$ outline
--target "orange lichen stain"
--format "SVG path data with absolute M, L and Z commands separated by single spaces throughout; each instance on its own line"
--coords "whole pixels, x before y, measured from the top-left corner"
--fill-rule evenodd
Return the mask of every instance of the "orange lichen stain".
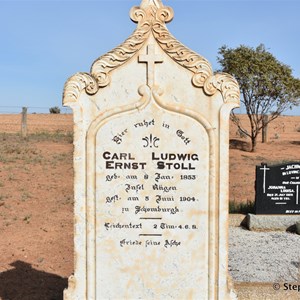
M 192 232 L 188 234 L 187 241 L 193 241 L 195 238 L 196 233 L 194 232 Z
M 131 287 L 135 284 L 133 280 L 134 279 L 129 279 L 126 285 L 126 291 L 130 290 Z M 130 295 L 126 295 L 128 296 L 126 298 L 129 296 L 130 297 Z
M 102 243 L 102 246 L 105 251 L 110 252 L 115 251 L 116 249 L 116 242 L 112 240 L 106 240 L 106 241 Z
M 194 209 L 196 210 L 190 210 L 188 213 L 188 218 L 191 218 L 197 216 L 208 216 L 208 210 L 198 210 Z
M 139 277 L 142 281 L 145 288 L 150 289 L 158 295 L 159 294 L 157 290 L 158 289 L 160 289 L 160 284 L 161 278 L 166 277 L 168 274 L 164 272 L 162 267 L 164 266 L 165 255 L 162 255 L 155 250 L 152 251 L 150 251 L 148 255 L 141 260 L 141 261 L 137 263 L 142 266 L 138 271 L 140 271 L 138 273 L 134 272 L 133 275 L 135 275 Z
M 132 276 L 133 277 L 137 274 L 144 268 L 143 259 L 141 258 L 142 259 L 137 259 L 134 261 L 133 261 L 131 265 L 124 266 L 119 268 L 120 271 L 123 272 L 127 273 L 127 274 Z M 128 265 L 128 262 L 127 263 Z
M 191 261 L 194 262 L 195 265 L 199 263 L 196 262 L 205 261 L 206 261 L 207 255 L 207 253 L 205 251 L 206 248 L 204 244 L 203 246 L 198 248 L 197 251 L 195 251 L 193 252 L 191 257 Z
M 186 299 L 194 299 L 194 291 L 192 288 L 188 293 Z

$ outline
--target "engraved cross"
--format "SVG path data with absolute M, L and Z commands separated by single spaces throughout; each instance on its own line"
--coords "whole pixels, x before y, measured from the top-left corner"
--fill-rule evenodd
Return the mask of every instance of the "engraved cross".
M 159 55 L 155 54 L 155 48 L 153 44 L 147 46 L 147 54 L 145 54 L 139 55 L 138 60 L 139 62 L 146 63 L 147 65 L 147 84 L 150 88 L 151 87 L 154 85 L 154 74 L 155 64 L 157 63 L 161 63 L 163 62 L 163 58 Z
M 267 192 L 266 191 L 266 171 L 270 170 L 271 169 L 266 167 L 268 166 L 265 164 L 261 165 L 264 167 L 259 169 L 262 170 L 263 170 L 263 193 Z

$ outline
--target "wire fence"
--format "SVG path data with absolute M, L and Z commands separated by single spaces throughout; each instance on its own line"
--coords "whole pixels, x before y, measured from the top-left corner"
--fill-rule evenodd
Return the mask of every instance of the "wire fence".
M 31 107 L 9 106 L 0 106 L 0 133 L 24 133 L 28 134 L 40 132 L 72 132 L 73 128 L 73 119 L 72 110 L 68 108 L 64 107 L 59 107 L 60 113 L 50 113 L 48 107 Z
M 59 107 L 61 113 L 57 114 L 50 113 L 49 107 L 27 107 L 26 123 L 25 128 L 23 122 L 22 124 L 23 117 L 22 113 L 23 107 L 19 106 L 0 106 L 0 133 L 22 133 L 22 129 L 25 129 L 28 134 L 39 132 L 57 132 L 55 131 L 69 132 L 73 132 L 73 118 L 72 109 L 65 107 Z M 299 137 L 300 129 L 299 117 L 287 116 L 281 116 L 269 124 L 268 129 L 268 135 L 270 140 L 279 139 L 293 139 L 296 138 L 289 135 L 294 135 L 296 132 Z M 236 126 L 231 121 L 230 126 L 230 138 L 240 138 L 242 137 Z M 241 119 L 245 129 L 250 132 L 250 126 L 246 115 L 238 115 Z
M 0 114 L 18 114 L 22 112 L 22 106 L 0 106 Z M 27 106 L 27 109 L 28 113 L 35 114 L 46 114 L 50 113 L 50 108 L 48 107 L 35 107 Z M 66 107 L 58 107 L 60 111 L 61 114 L 72 114 L 72 110 L 70 108 Z

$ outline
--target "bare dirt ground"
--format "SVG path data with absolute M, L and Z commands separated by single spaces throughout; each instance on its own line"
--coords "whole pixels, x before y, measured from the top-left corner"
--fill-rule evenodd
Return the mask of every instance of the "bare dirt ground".
M 0 300 L 62 300 L 62 290 L 67 287 L 67 278 L 73 271 L 73 201 L 72 136 L 72 115 L 37 115 L 28 115 L 28 139 L 24 140 L 17 134 L 21 127 L 21 115 L 0 115 L 0 235 L 1 239 L 0 248 Z M 247 145 L 247 140 L 239 137 L 233 125 L 230 131 L 231 144 L 230 155 L 230 200 L 238 202 L 254 201 L 255 166 L 263 162 L 272 163 L 279 163 L 289 161 L 300 161 L 300 117 L 281 117 L 269 126 L 269 141 L 266 145 L 259 142 L 256 153 L 250 153 L 243 150 Z M 254 286 L 246 287 L 241 284 L 236 287 L 243 299 L 247 299 L 247 291 Z
M 244 150 L 249 149 L 250 139 L 240 138 L 237 133 L 237 129 L 235 125 L 231 124 L 230 129 L 230 194 L 229 199 L 238 203 L 241 202 L 254 201 L 255 197 L 254 182 L 255 184 L 255 166 L 262 163 L 277 164 L 295 161 L 300 161 L 300 117 L 282 116 L 269 123 L 268 134 L 268 143 L 261 144 L 261 136 L 258 137 L 257 151 L 253 153 Z M 246 125 L 247 120 L 247 116 L 242 116 L 243 123 Z
M 29 133 L 39 133 L 28 137 L 27 141 L 22 140 L 20 136 L 12 134 L 14 126 L 18 132 L 21 126 L 14 125 L 14 119 L 18 116 L 13 116 L 9 125 L 3 123 L 2 115 L 0 115 L 0 175 L 0 235 L 1 239 L 0 248 L 0 299 L 7 300 L 23 299 L 28 300 L 55 300 L 62 299 L 62 291 L 67 285 L 67 278 L 73 271 L 73 180 L 72 157 L 72 120 L 70 116 L 45 116 L 31 115 L 35 118 L 29 127 Z M 60 126 L 67 117 L 68 127 Z M 10 120 L 6 117 L 4 121 Z

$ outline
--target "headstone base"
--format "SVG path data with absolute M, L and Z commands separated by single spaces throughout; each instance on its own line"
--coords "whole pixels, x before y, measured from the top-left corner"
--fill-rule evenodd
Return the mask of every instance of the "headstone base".
M 300 217 L 298 214 L 297 216 L 293 215 L 260 215 L 248 214 L 246 218 L 246 225 L 249 230 L 258 231 L 264 231 L 281 230 L 285 231 L 286 230 L 291 230 L 295 229 L 295 224 L 300 221 Z

